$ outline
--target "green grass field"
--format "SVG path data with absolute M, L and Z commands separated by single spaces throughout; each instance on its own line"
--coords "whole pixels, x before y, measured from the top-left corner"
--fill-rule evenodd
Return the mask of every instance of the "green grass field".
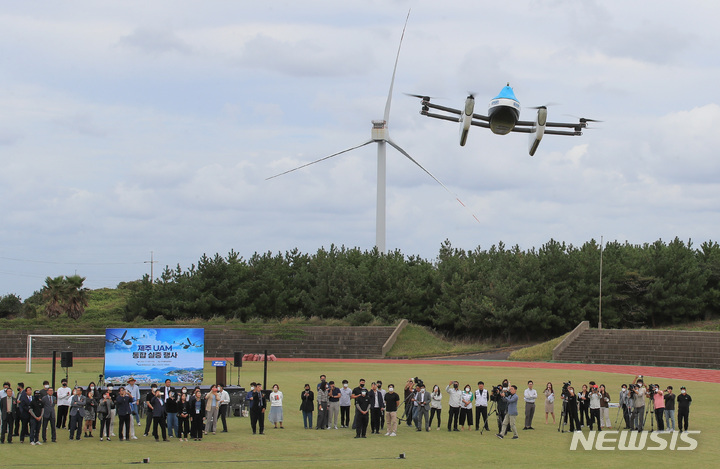
M 541 390 L 547 381 L 552 381 L 558 389 L 568 378 L 576 385 L 592 380 L 606 384 L 616 400 L 621 383 L 630 381 L 632 376 L 604 373 L 515 368 L 468 366 L 413 364 L 401 361 L 382 363 L 358 363 L 280 362 L 269 362 L 268 383 L 278 383 L 285 394 L 285 430 L 267 429 L 265 436 L 252 436 L 248 418 L 229 418 L 229 432 L 208 436 L 202 441 L 157 443 L 150 437 L 128 442 L 100 442 L 98 437 L 69 442 L 67 431 L 60 431 L 58 443 L 39 446 L 17 443 L 0 446 L 3 467 L 91 465 L 104 466 L 137 463 L 147 457 L 154 466 L 219 463 L 228 468 L 250 463 L 263 467 L 356 467 L 360 466 L 421 468 L 464 467 L 480 464 L 507 467 L 579 467 L 593 465 L 607 468 L 628 467 L 649 463 L 666 467 L 678 467 L 696 463 L 701 467 L 713 467 L 720 458 L 717 442 L 720 435 L 716 425 L 720 413 L 714 396 L 717 384 L 663 380 L 647 377 L 645 382 L 658 382 L 663 386 L 670 384 L 677 390 L 684 383 L 695 401 L 691 409 L 691 429 L 703 431 L 696 438 L 699 446 L 693 451 L 569 451 L 571 433 L 559 434 L 556 425 L 544 424 L 543 405 L 539 404 L 534 423 L 535 431 L 520 431 L 520 440 L 498 440 L 492 432 L 449 432 L 445 430 L 419 433 L 403 424 L 394 438 L 369 434 L 367 439 L 353 439 L 352 430 L 304 431 L 299 406 L 301 389 L 304 383 L 316 384 L 321 373 L 337 381 L 348 379 L 353 386 L 361 377 L 370 381 L 380 379 L 386 384 L 395 383 L 398 388 L 410 377 L 419 376 L 430 386 L 437 383 L 444 387 L 452 378 L 475 387 L 478 379 L 493 385 L 506 378 L 523 390 L 528 379 L 533 379 Z M 37 387 L 51 375 L 49 361 L 38 360 L 33 363 L 33 374 L 25 374 L 24 361 L 0 362 L 0 378 Z M 85 385 L 102 373 L 102 360 L 76 360 L 70 374 L 70 382 Z M 262 363 L 245 363 L 240 374 L 241 384 L 263 379 Z M 216 374 L 207 362 L 205 372 L 210 382 Z M 525 406 L 521 403 L 518 421 L 522 427 Z M 447 400 L 443 401 L 443 426 L 447 416 Z M 405 453 L 405 460 L 396 459 L 400 453 Z M 615 421 L 616 414 L 613 408 L 610 418 Z M 236 383 L 235 373 L 228 381 Z

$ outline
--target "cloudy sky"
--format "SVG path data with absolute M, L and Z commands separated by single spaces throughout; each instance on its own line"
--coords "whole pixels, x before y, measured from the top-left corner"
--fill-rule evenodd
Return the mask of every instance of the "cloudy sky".
M 235 251 L 247 258 L 255 252 L 315 251 L 332 244 L 371 249 L 375 242 L 376 146 L 372 145 L 266 182 L 267 177 L 363 142 L 370 138 L 371 120 L 382 118 L 399 39 L 408 9 L 412 9 L 400 55 L 389 123 L 391 137 L 464 201 L 468 209 L 398 152 L 388 148 L 387 197 L 387 247 L 434 260 L 444 239 L 463 249 L 488 248 L 499 241 L 524 248 L 538 247 L 552 238 L 577 245 L 594 238 L 639 243 L 673 239 L 716 240 L 720 217 L 720 92 L 720 6 L 704 1 L 615 1 L 520 0 L 513 2 L 415 0 L 207 2 L 145 1 L 6 2 L 0 13 L 0 292 L 28 297 L 48 276 L 81 274 L 89 288 L 111 287 L 150 272 L 150 252 L 154 250 L 156 275 L 166 265 L 188 267 L 202 255 Z M 476 92 L 479 113 L 508 81 L 524 107 L 560 102 L 549 110 L 551 120 L 574 119 L 567 114 L 604 120 L 580 137 L 546 136 L 534 158 L 528 156 L 526 134 L 498 136 L 474 127 L 464 148 L 459 146 L 457 124 L 421 117 L 418 102 L 402 92 L 436 95 L 438 103 L 460 108 L 468 91 Z M 532 110 L 523 109 L 522 119 L 533 119 Z

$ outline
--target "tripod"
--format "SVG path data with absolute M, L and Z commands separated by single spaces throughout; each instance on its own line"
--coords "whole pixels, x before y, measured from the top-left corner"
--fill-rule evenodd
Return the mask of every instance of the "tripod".
M 651 400 L 652 404 L 652 406 L 648 406 L 648 408 L 645 413 L 645 419 L 643 423 L 643 430 L 647 421 L 647 417 L 650 412 L 651 414 L 651 427 L 649 431 L 651 434 L 654 430 L 655 413 L 654 410 L 654 401 Z
M 408 403 L 413 397 L 415 393 L 414 392 L 410 394 L 409 394 L 407 398 L 404 400 L 403 407 L 404 408 L 403 415 L 408 415 L 407 413 Z M 404 419 L 402 418 L 398 418 L 398 423 L 402 423 L 404 421 L 412 421 L 413 419 L 413 409 L 411 408 L 409 417 Z
M 487 417 L 484 419 L 483 426 L 480 433 L 482 435 L 487 425 L 487 421 L 493 414 L 497 414 L 496 406 L 496 402 L 492 400 L 490 406 L 488 410 Z
M 565 431 L 565 426 L 567 422 L 567 401 L 563 398 L 561 415 L 560 417 L 560 421 L 558 425 L 558 432 L 564 433 Z

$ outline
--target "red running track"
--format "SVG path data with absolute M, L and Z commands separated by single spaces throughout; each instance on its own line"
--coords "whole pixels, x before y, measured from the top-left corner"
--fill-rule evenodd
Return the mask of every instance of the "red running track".
M 661 378 L 716 383 L 720 383 L 720 370 L 668 367 L 661 367 L 622 365 L 613 365 L 570 363 L 531 362 L 499 361 L 467 360 L 395 360 L 377 359 L 373 360 L 341 359 L 286 358 L 278 358 L 278 361 L 289 362 L 314 362 L 337 363 L 368 363 L 389 364 L 394 363 L 420 365 L 451 365 L 489 367 L 520 368 L 550 369 L 563 370 L 580 370 L 633 375 L 639 375 Z

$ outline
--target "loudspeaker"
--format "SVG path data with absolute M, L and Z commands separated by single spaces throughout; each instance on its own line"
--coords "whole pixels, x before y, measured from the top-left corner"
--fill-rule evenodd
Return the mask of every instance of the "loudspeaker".
M 72 367 L 73 365 L 73 352 L 69 351 L 62 351 L 61 354 L 61 367 L 66 368 Z
M 242 362 L 243 352 L 239 351 L 241 352 L 235 352 L 234 355 L 234 366 L 237 367 L 242 367 Z

